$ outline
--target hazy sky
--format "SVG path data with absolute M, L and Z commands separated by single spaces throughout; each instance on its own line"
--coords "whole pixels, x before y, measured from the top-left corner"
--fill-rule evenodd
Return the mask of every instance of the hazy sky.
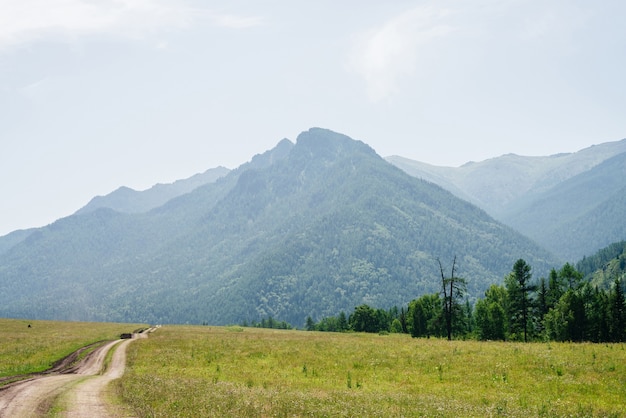
M 44 225 L 74 212 L 96 195 L 104 195 L 123 185 L 142 190 L 158 182 L 169 183 L 219 165 L 234 168 L 286 138 L 294 140 L 300 132 L 314 126 L 332 129 L 368 143 L 382 156 L 397 155 L 438 165 L 458 165 L 510 153 L 541 155 L 571 151 L 626 137 L 626 3 L 622 1 L 499 0 L 417 1 L 324 1 L 64 0 L 0 0 L 0 236 L 13 230 Z

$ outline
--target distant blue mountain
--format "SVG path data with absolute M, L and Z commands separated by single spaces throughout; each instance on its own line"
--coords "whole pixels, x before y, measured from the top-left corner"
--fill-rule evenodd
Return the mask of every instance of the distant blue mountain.
M 613 242 L 625 239 L 626 220 L 622 189 L 626 184 L 626 176 L 624 170 L 626 158 L 626 139 L 593 146 L 574 153 L 556 155 L 545 157 L 527 157 L 510 154 L 480 162 L 472 162 L 459 167 L 438 167 L 396 156 L 387 158 L 388 161 L 412 175 L 430 181 L 479 206 L 495 218 L 515 228 L 555 254 L 563 261 L 573 262 L 586 255 L 590 255 Z
M 314 128 L 299 135 L 295 144 L 283 139 L 276 147 L 223 176 L 148 211 L 130 213 L 111 203 L 80 212 L 32 232 L 29 236 L 0 255 L 0 316 L 161 323 L 197 323 L 224 324 L 255 320 L 269 316 L 301 326 L 307 317 L 322 318 L 364 303 L 379 307 L 401 306 L 419 295 L 440 291 L 437 257 L 445 263 L 457 258 L 458 273 L 467 279 L 470 298 L 481 296 L 489 284 L 501 282 L 516 260 L 524 257 L 538 276 L 559 265 L 555 257 L 512 229 L 494 220 L 484 211 L 432 183 L 411 177 L 377 155 L 368 145 L 332 131 Z
M 106 196 L 99 196 L 95 197 L 85 206 L 77 211 L 76 214 L 82 214 L 94 211 L 101 208 L 109 208 L 119 212 L 128 213 L 140 213 L 148 211 L 164 204 L 170 200 L 181 195 L 188 193 L 203 185 L 214 182 L 218 179 L 226 175 L 230 170 L 223 167 L 217 167 L 183 180 L 179 180 L 170 184 L 157 184 L 144 191 L 137 191 L 127 187 L 121 187 Z

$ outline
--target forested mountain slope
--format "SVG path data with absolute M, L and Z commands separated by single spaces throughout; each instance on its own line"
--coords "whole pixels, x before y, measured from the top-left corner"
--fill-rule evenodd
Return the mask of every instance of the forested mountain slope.
M 224 324 L 272 316 L 301 326 L 307 316 L 322 317 L 348 311 L 361 302 L 379 306 L 403 305 L 420 294 L 439 291 L 438 257 L 446 266 L 457 255 L 458 273 L 467 279 L 470 295 L 480 296 L 491 283 L 500 282 L 518 257 L 526 259 L 538 275 L 559 263 L 533 242 L 492 219 L 485 212 L 433 184 L 412 177 L 384 161 L 366 144 L 327 130 L 315 128 L 301 134 L 294 145 L 285 139 L 275 148 L 212 183 L 205 184 L 146 213 L 122 213 L 106 208 L 71 216 L 39 230 L 0 256 L 0 316 L 41 318 L 178 323 L 182 322 Z
M 592 285 L 601 288 L 606 289 L 614 284 L 615 279 L 619 279 L 623 284 L 626 279 L 626 241 L 621 241 L 612 244 L 600 250 L 595 254 L 589 257 L 585 257 L 576 264 L 576 269 L 582 273 L 586 281 L 590 281 Z
M 23 230 L 17 230 L 10 233 L 1 237 L 0 238 L 0 254 L 7 251 L 11 248 L 17 244 L 21 242 L 29 236 L 35 229 L 27 229 Z
M 560 183 L 547 191 L 538 194 L 526 204 L 522 205 L 504 216 L 503 221 L 520 231 L 570 262 L 596 251 L 612 243 L 626 238 L 626 152 L 609 159 L 589 170 Z
M 540 157 L 527 157 L 511 154 L 476 163 L 472 162 L 459 167 L 438 167 L 394 156 L 386 159 L 411 175 L 439 184 L 459 197 L 474 203 L 505 224 L 510 225 L 556 254 L 563 260 L 572 260 L 594 252 L 609 243 L 626 237 L 610 234 L 604 240 L 600 235 L 613 228 L 616 220 L 610 213 L 622 211 L 626 212 L 618 193 L 624 182 L 623 163 L 626 150 L 626 139 L 616 142 L 611 142 L 593 146 L 574 153 Z M 578 205 L 579 200 L 585 204 Z

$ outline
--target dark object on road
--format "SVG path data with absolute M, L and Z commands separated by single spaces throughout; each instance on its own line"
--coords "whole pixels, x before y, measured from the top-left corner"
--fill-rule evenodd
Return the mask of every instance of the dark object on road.
M 123 339 L 130 339 L 132 338 L 132 334 L 130 333 L 124 333 L 120 335 L 120 338 Z

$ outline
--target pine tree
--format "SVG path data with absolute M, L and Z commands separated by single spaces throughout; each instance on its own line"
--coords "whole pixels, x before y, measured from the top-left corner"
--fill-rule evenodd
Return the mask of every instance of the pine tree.
M 307 331 L 312 331 L 316 330 L 316 325 L 314 321 L 311 316 L 308 316 L 306 320 L 306 327 Z
M 558 273 L 554 268 L 552 268 L 549 275 L 548 284 L 548 289 L 546 297 L 547 311 L 555 307 L 558 302 L 562 296 L 564 292 L 563 285 Z
M 588 282 L 583 285 L 581 291 L 585 307 L 585 312 L 587 323 L 584 339 L 588 341 L 599 342 L 604 342 L 609 341 L 609 300 L 607 292 L 600 291 L 598 287 L 594 287 Z
M 537 309 L 540 319 L 548 312 L 549 308 L 548 300 L 549 296 L 548 287 L 547 287 L 545 278 L 541 277 L 540 282 L 537 293 Z
M 465 323 L 466 327 L 465 328 L 465 333 L 470 335 L 473 333 L 474 329 L 474 323 L 473 310 L 471 305 L 469 299 L 466 299 L 465 307 L 464 311 Z
M 625 341 L 626 333 L 626 302 L 620 279 L 615 279 L 614 285 L 610 297 L 610 332 L 611 340 L 615 342 L 620 342 Z
M 549 291 L 544 277 L 540 278 L 540 283 L 537 290 L 536 312 L 537 314 L 537 332 L 540 334 L 544 333 L 545 329 L 544 323 L 544 319 L 549 310 L 548 301 L 548 293 Z
M 404 307 L 402 307 L 400 313 L 399 319 L 402 327 L 402 332 L 406 334 L 409 333 L 408 328 L 407 313 Z
M 531 294 L 536 288 L 530 284 L 531 275 L 531 267 L 522 259 L 518 259 L 514 265 L 512 271 L 505 280 L 505 282 L 509 298 L 509 312 L 508 312 L 510 328 L 510 332 L 515 335 L 522 332 L 524 342 L 528 341 L 529 328 L 532 318 L 533 301 Z
M 341 332 L 348 330 L 349 326 L 348 321 L 346 315 L 344 311 L 341 311 L 338 318 L 338 330 Z

